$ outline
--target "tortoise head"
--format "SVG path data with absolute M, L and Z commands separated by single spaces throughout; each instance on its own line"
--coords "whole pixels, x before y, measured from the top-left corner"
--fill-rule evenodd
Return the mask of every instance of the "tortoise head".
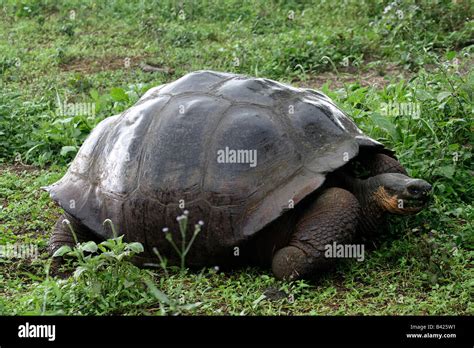
M 429 183 L 421 179 L 415 179 L 402 174 L 392 173 L 385 173 L 370 178 L 371 193 L 373 198 L 379 207 L 388 212 L 394 214 L 403 215 L 416 214 L 424 208 L 429 200 L 432 187 Z

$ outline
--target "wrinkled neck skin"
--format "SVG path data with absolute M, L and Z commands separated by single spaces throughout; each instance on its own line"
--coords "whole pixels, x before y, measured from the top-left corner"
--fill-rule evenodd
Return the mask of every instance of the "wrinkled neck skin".
M 357 234 L 363 238 L 379 235 L 387 229 L 387 220 L 386 216 L 387 212 L 376 202 L 374 193 L 380 185 L 376 178 L 372 177 L 364 180 L 350 177 L 346 177 L 345 183 L 348 188 L 356 197 L 361 205 L 362 211 L 359 221 Z

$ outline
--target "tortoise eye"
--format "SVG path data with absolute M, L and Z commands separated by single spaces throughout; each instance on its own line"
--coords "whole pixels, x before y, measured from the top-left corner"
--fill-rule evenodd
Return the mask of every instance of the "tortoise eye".
M 415 187 L 409 187 L 408 190 L 410 194 L 417 195 L 421 193 L 421 190 Z

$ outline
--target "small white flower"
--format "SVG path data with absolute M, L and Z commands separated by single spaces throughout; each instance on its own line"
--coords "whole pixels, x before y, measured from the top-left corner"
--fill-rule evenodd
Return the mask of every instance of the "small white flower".
M 162 230 L 163 233 L 165 233 L 169 232 L 169 228 L 168 227 L 164 227 Z
M 189 216 L 189 211 L 188 210 L 184 210 L 183 214 L 187 216 L 188 214 Z
M 391 7 L 393 6 L 389 5 L 385 7 L 383 13 L 385 14 L 391 10 L 393 8 Z
M 396 14 L 401 21 L 404 17 L 404 14 L 402 10 L 398 10 L 397 9 Z
M 184 215 L 180 215 L 182 216 L 179 216 L 175 219 L 179 222 L 184 219 L 186 219 L 186 216 Z
M 219 266 L 214 266 L 214 271 L 217 272 L 219 271 Z
M 197 223 L 201 226 L 205 225 L 203 224 L 205 223 L 201 220 Z
M 69 220 L 67 219 L 65 219 L 61 222 L 64 224 L 70 225 L 71 224 Z

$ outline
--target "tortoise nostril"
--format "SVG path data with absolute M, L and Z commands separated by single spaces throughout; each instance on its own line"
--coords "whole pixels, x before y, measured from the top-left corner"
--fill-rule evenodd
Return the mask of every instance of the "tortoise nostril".
M 409 193 L 412 195 L 417 196 L 422 195 L 426 196 L 431 192 L 432 188 L 433 187 L 429 184 L 425 182 L 418 182 L 411 185 L 407 188 Z

